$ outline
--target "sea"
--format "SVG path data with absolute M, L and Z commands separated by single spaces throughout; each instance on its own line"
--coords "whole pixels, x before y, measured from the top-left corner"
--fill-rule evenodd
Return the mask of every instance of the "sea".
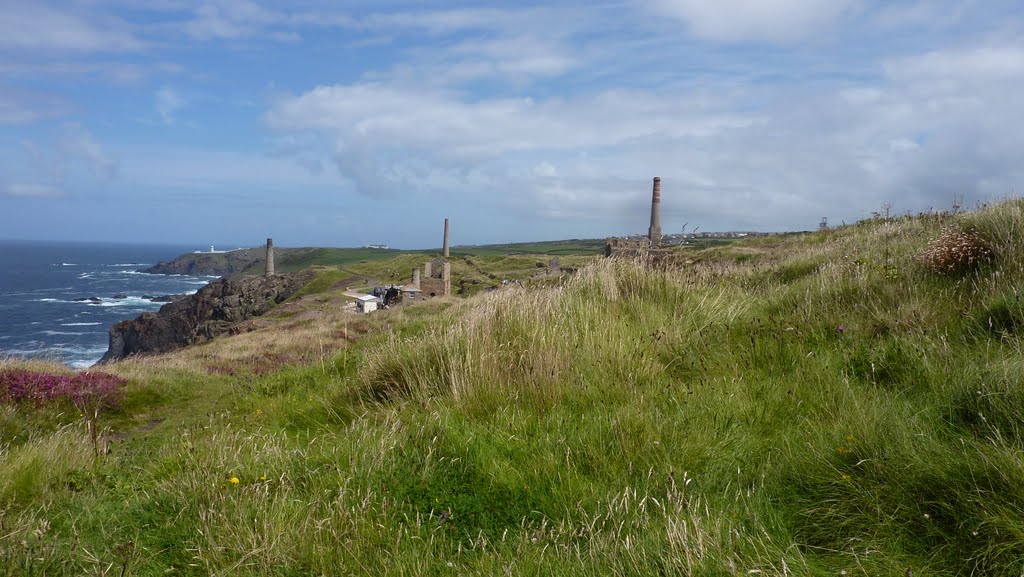
M 217 277 L 146 274 L 139 270 L 163 260 L 168 260 L 198 247 L 0 240 L 0 358 L 42 358 L 57 361 L 78 369 L 92 366 L 107 351 L 109 328 L 121 320 L 133 318 L 146 311 L 157 311 L 165 302 L 155 302 L 150 298 L 178 294 L 191 294 Z

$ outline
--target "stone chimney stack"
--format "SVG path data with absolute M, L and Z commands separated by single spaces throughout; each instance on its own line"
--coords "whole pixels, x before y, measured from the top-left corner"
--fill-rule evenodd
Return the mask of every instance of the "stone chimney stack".
M 449 219 L 445 217 L 444 224 L 444 230 L 443 253 L 443 257 L 448 260 L 449 256 Z
M 662 234 L 660 222 L 660 214 L 661 194 L 660 187 L 661 181 L 660 177 L 654 177 L 653 182 L 653 188 L 651 210 L 651 215 L 649 233 L 649 238 L 652 248 L 659 248 L 661 244 Z
M 275 271 L 273 249 L 273 242 L 272 238 L 268 238 L 266 244 L 266 270 L 265 275 L 269 277 L 275 275 Z

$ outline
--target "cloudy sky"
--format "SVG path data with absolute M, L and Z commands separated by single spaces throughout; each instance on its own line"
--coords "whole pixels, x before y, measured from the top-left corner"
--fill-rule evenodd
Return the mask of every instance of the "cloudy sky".
M 651 177 L 662 177 L 664 230 L 798 230 L 815 228 L 821 216 L 852 223 L 890 202 L 896 212 L 949 208 L 957 195 L 968 204 L 1018 194 L 1024 183 L 1024 6 L 1019 0 L 642 0 L 474 3 L 407 0 L 301 1 L 296 2 L 140 0 L 0 0 L 0 238 L 253 245 L 272 235 L 279 246 L 388 244 L 405 248 L 439 246 L 443 217 L 450 216 L 455 244 L 600 237 L 647 230 Z

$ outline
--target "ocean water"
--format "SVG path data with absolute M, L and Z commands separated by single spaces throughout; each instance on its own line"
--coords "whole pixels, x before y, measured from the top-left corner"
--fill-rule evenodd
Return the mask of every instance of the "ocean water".
M 56 360 L 77 368 L 88 367 L 97 361 L 107 349 L 109 328 L 121 320 L 133 318 L 144 312 L 158 310 L 164 303 L 150 301 L 144 297 L 186 293 L 190 294 L 217 277 L 198 277 L 146 274 L 137 271 L 161 260 L 169 260 L 196 247 L 172 246 L 0 241 L 0 357 L 39 357 Z

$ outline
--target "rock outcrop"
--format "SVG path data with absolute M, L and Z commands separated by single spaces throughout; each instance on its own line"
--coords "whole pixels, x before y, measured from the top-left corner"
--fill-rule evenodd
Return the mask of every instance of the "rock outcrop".
M 119 322 L 110 329 L 108 350 L 99 363 L 106 363 L 115 361 L 137 354 L 169 352 L 182 347 L 203 342 L 230 331 L 237 323 L 263 314 L 292 295 L 308 283 L 315 275 L 310 271 L 268 277 L 239 277 L 220 279 L 207 285 L 190 297 L 165 304 L 157 313 L 144 313 L 135 319 Z
M 148 295 L 143 295 L 142 298 L 149 301 L 154 302 L 159 302 L 166 303 L 173 302 L 184 299 L 186 299 L 190 296 L 187 294 L 172 294 L 170 295 L 162 295 L 158 296 Z
M 187 253 L 179 256 L 170 261 L 162 261 L 152 266 L 138 271 L 143 273 L 158 274 L 198 276 L 224 276 L 239 273 L 262 260 L 263 256 L 259 249 L 242 249 L 220 253 Z
M 228 276 L 238 274 L 263 274 L 265 265 L 265 248 L 246 248 L 217 253 L 199 252 L 182 254 L 169 261 L 162 261 L 138 272 L 156 274 L 199 276 Z M 274 248 L 279 271 L 291 262 L 308 256 L 321 249 L 307 248 Z

